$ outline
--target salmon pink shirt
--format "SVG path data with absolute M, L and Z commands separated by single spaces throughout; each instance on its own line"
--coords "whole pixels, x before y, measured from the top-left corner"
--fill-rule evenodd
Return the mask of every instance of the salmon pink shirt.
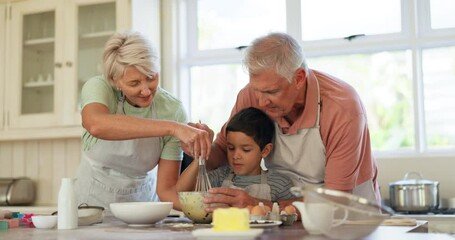
M 376 200 L 380 204 L 380 194 L 377 179 L 377 164 L 372 154 L 366 111 L 356 91 L 348 84 L 337 78 L 315 70 L 309 70 L 308 78 L 307 91 L 304 110 L 300 117 L 291 125 L 284 119 L 275 120 L 282 130 L 288 134 L 295 134 L 300 129 L 314 127 L 317 119 L 318 103 L 318 92 L 316 78 L 319 83 L 321 103 L 320 122 L 320 133 L 325 149 L 326 160 L 324 182 L 325 187 L 330 189 L 350 191 L 364 182 L 371 180 L 373 184 Z M 251 86 L 247 84 L 239 93 L 235 104 L 231 113 L 231 117 L 239 111 L 250 106 L 259 108 L 258 101 Z M 225 124 L 215 141 L 222 149 L 226 149 Z

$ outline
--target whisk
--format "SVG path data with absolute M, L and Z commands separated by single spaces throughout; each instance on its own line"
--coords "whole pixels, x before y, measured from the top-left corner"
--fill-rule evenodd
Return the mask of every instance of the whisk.
M 207 192 L 207 190 L 211 188 L 210 180 L 209 180 L 206 168 L 205 161 L 201 156 L 195 158 L 198 159 L 198 165 L 199 163 L 198 169 L 198 173 L 196 181 L 195 191 L 198 192 Z

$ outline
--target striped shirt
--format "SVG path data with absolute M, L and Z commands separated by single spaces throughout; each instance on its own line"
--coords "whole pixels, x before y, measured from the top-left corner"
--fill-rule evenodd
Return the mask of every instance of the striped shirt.
M 290 189 L 293 185 L 290 179 L 284 175 L 270 169 L 265 173 L 267 176 L 267 183 L 271 189 L 271 201 L 275 202 L 279 200 L 289 199 L 296 198 L 290 191 Z M 229 165 L 225 165 L 211 171 L 207 173 L 210 180 L 212 187 L 221 187 L 222 183 L 228 176 L 232 171 Z M 237 187 L 244 188 L 249 185 L 254 184 L 261 184 L 261 175 L 251 176 L 240 176 L 234 174 L 234 178 L 232 180 L 233 184 Z

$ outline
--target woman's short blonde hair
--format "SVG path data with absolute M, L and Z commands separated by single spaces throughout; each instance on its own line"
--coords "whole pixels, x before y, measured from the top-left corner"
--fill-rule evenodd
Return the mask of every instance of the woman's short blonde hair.
M 153 78 L 160 70 L 159 58 L 156 51 L 150 42 L 139 33 L 126 31 L 127 32 L 120 32 L 115 34 L 106 42 L 103 55 L 104 76 L 112 86 L 119 79 L 123 77 L 127 67 L 134 66 L 139 71 L 148 77 Z

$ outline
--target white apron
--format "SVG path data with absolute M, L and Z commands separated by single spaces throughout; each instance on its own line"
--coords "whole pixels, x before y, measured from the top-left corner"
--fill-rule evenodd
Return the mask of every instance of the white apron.
M 161 150 L 159 137 L 153 137 L 149 138 L 142 138 L 127 140 L 112 141 L 99 139 L 89 151 L 83 151 L 81 162 L 77 176 L 76 187 L 78 195 L 78 202 L 90 205 L 101 206 L 109 210 L 109 204 L 113 202 L 146 201 L 159 201 L 156 191 L 157 164 L 160 158 Z M 125 100 L 123 96 L 119 101 L 117 108 L 116 114 L 125 114 L 123 108 Z M 152 114 L 152 118 L 156 117 L 153 101 L 151 106 Z
M 261 170 L 261 183 L 259 184 L 253 184 L 249 185 L 244 188 L 238 187 L 233 184 L 233 181 L 234 175 L 232 172 L 224 179 L 221 187 L 226 187 L 243 190 L 249 194 L 249 195 L 254 197 L 260 199 L 271 201 L 271 189 L 267 182 L 267 175 L 265 171 Z
M 320 133 L 320 124 L 319 126 L 321 105 L 319 83 L 315 75 L 316 84 L 318 91 L 318 111 L 315 125 L 311 128 L 301 129 L 295 134 L 284 134 L 276 122 L 275 124 L 275 140 L 272 152 L 265 159 L 264 163 L 267 169 L 275 169 L 279 172 L 289 177 L 295 186 L 311 186 L 316 187 L 324 185 L 325 170 L 326 164 L 326 151 Z M 371 201 L 376 202 L 372 181 L 370 180 L 355 187 L 353 193 L 368 199 Z

